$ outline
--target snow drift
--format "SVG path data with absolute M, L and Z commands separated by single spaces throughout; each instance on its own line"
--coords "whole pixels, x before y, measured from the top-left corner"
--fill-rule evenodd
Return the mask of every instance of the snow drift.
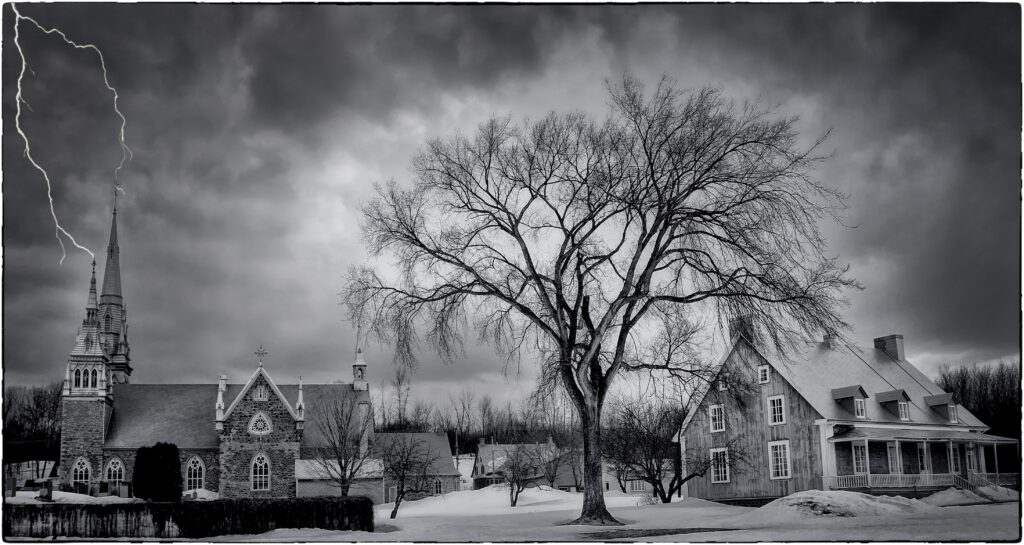
M 880 516 L 891 515 L 902 515 L 932 511 L 939 508 L 920 501 L 896 496 L 876 496 L 850 491 L 831 491 L 809 490 L 790 495 L 773 501 L 758 509 L 737 518 L 737 522 L 746 525 L 791 521 L 796 518 Z

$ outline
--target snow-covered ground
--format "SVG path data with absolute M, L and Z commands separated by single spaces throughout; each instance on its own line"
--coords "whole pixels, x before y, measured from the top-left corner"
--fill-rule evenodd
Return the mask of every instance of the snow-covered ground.
M 809 491 L 784 498 L 759 509 L 729 506 L 692 498 L 670 504 L 638 505 L 636 496 L 605 493 L 609 511 L 625 525 L 617 527 L 592 527 L 566 524 L 579 514 L 583 495 L 548 489 L 524 491 L 516 508 L 509 507 L 507 489 L 489 487 L 482 490 L 457 492 L 418 501 L 403 503 L 395 520 L 388 519 L 392 504 L 376 506 L 376 532 L 337 532 L 315 529 L 282 529 L 259 535 L 220 536 L 216 541 L 449 541 L 574 541 L 585 540 L 614 541 L 722 541 L 739 542 L 762 541 L 863 541 L 868 540 L 957 541 L 1019 540 L 1020 521 L 1017 503 L 941 507 L 942 497 L 933 502 L 870 496 L 858 493 Z

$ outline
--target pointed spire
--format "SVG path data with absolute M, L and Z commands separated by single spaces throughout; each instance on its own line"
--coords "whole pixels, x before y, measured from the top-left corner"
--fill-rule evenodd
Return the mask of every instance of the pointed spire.
M 298 396 L 296 404 L 295 409 L 300 419 L 304 419 L 304 409 L 303 386 L 301 374 L 298 379 Z
M 86 310 L 94 310 L 98 308 L 97 298 L 96 277 L 96 262 L 94 258 L 92 261 L 92 270 L 88 300 Z
M 107 250 L 107 253 L 101 297 L 101 302 L 121 304 L 121 280 L 119 262 L 119 252 L 116 217 L 116 207 L 112 215 L 110 234 Z

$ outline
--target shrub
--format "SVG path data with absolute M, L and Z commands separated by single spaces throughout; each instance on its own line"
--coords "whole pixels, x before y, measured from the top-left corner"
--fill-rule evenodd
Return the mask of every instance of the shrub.
M 148 501 L 167 502 L 176 502 L 181 500 L 182 490 L 182 479 L 179 452 L 176 445 L 167 443 L 158 443 L 153 446 L 141 448 L 137 451 L 132 480 L 136 497 L 142 498 Z

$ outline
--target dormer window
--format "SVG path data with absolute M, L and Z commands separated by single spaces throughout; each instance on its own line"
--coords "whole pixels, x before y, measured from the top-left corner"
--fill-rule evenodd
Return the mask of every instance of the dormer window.
M 770 382 L 770 377 L 769 366 L 765 365 L 761 365 L 757 367 L 757 378 L 759 384 L 765 384 Z
M 265 385 L 261 385 L 254 389 L 253 399 L 257 401 L 266 401 L 268 398 L 267 389 Z
M 910 421 L 909 408 L 909 403 L 901 400 L 898 404 L 899 414 L 900 420 L 905 421 Z
M 866 403 L 864 399 L 856 398 L 854 400 L 855 414 L 856 418 L 860 418 L 862 419 L 866 418 Z

